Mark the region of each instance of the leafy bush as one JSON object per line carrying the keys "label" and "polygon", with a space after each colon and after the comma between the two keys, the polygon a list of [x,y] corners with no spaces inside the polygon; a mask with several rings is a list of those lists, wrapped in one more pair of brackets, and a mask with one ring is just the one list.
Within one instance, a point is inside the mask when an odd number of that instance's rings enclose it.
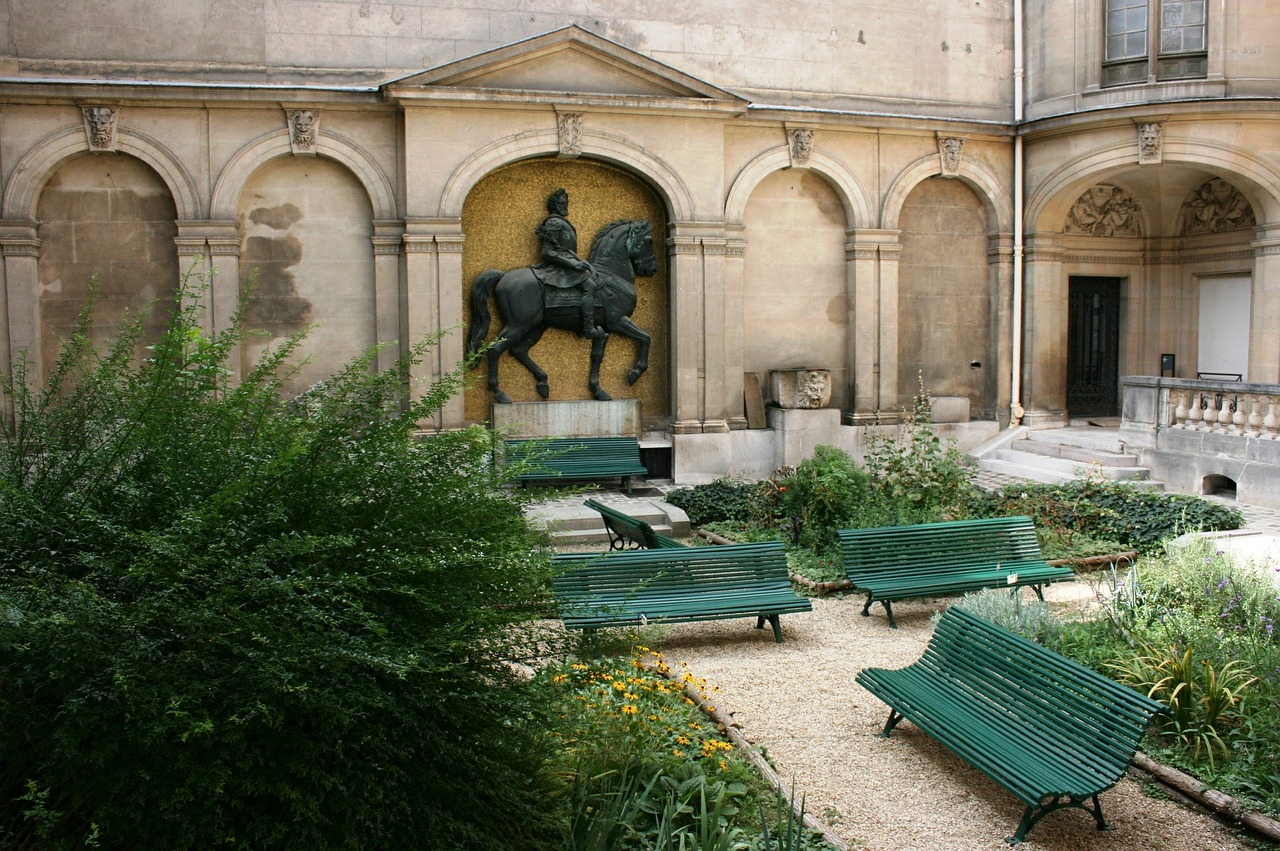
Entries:
{"label": "leafy bush", "polygon": [[299,338],[275,350],[237,383],[227,361],[240,345],[239,327],[211,338],[203,333],[196,286],[186,283],[169,329],[141,364],[131,361],[141,324],[135,321],[103,352],[92,346],[87,308],[41,392],[30,386],[22,363],[8,392],[17,416],[0,441],[0,728],[0,844],[7,848],[368,848],[538,848],[553,834],[536,784],[547,752],[534,693],[512,663],[523,658],[549,569],[526,528],[518,498],[494,479],[487,434],[472,430],[415,440],[413,432],[462,386],[456,371],[405,407],[408,368],[436,341],[425,341],[395,370],[375,372],[372,352],[294,401],[281,401],[282,379]]}
{"label": "leafy bush", "polygon": [[757,505],[769,505],[768,518],[776,524],[785,526],[793,544],[816,550],[827,550],[836,544],[836,531],[848,525],[850,520],[864,510],[872,498],[870,477],[847,452],[836,447],[819,445],[812,456],[801,463],[787,476],[770,481],[761,492]]}
{"label": "leafy bush", "polygon": [[1162,493],[1146,488],[1094,478],[1060,484],[1024,483],[970,496],[969,511],[979,517],[1028,515],[1032,517],[1038,528],[1048,531],[1069,547],[1080,536],[1116,541],[1122,546],[1143,553],[1157,552],[1165,542],[1188,532],[1238,529],[1243,523],[1243,516],[1235,509],[1190,495]]}
{"label": "leafy bush", "polygon": [[708,523],[717,521],[742,523],[750,521],[753,513],[752,498],[758,486],[754,484],[738,482],[722,478],[710,483],[670,491],[663,497],[666,501],[686,512],[692,525],[700,527]]}
{"label": "leafy bush", "polygon": [[922,383],[911,410],[907,411],[900,432],[872,432],[868,438],[865,468],[871,479],[875,510],[862,518],[858,526],[906,525],[960,518],[965,514],[969,496],[973,491],[973,462],[951,443],[944,442],[934,430],[928,396]]}

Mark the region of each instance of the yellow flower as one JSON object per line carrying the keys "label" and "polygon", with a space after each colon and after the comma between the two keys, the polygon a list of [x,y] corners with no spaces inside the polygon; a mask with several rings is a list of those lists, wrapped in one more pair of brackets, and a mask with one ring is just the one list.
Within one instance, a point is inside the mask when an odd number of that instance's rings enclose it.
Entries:
{"label": "yellow flower", "polygon": [[560,674],[553,677],[553,682],[557,683],[561,683],[566,681],[568,677],[564,674]]}
{"label": "yellow flower", "polygon": [[620,681],[616,681],[611,684],[615,690],[622,691],[626,691],[626,685]]}
{"label": "yellow flower", "polygon": [[689,744],[690,740],[687,736],[680,736],[675,740],[679,744]]}
{"label": "yellow flower", "polygon": [[673,749],[672,754],[677,757],[683,757],[684,753],[679,749]]}
{"label": "yellow flower", "polygon": [[621,711],[625,714],[629,715],[633,715],[637,714],[638,710],[636,706],[632,705],[624,705]]}
{"label": "yellow flower", "polygon": [[586,670],[590,667],[588,665],[581,663],[573,663],[571,666],[572,669],[577,670]]}

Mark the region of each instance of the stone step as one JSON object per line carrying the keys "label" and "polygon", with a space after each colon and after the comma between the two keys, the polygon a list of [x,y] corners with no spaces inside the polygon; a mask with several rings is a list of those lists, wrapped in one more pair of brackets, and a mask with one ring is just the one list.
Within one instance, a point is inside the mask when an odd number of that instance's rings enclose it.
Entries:
{"label": "stone step", "polygon": [[1118,430],[1089,427],[1078,427],[1071,426],[1062,428],[1030,430],[1025,437],[1038,443],[1070,446],[1089,450],[1119,454],[1125,453],[1123,443],[1120,439]]}
{"label": "stone step", "polygon": [[[582,504],[584,497],[560,500],[531,507],[527,513],[531,521],[544,527],[554,544],[599,544],[607,548],[609,536],[600,513]],[[689,537],[691,530],[687,515],[678,508],[658,500],[627,498],[611,498],[607,495],[595,495],[595,499],[609,506],[646,522],[658,533],[673,538]]]}
{"label": "stone step", "polygon": [[1052,458],[1057,458],[1089,465],[1095,464],[1105,467],[1137,467],[1139,462],[1136,456],[1119,452],[1087,446],[1080,446],[1070,443],[1061,443],[1037,439],[1033,436],[1027,439],[1012,442],[1006,449],[1038,454]]}
{"label": "stone step", "polygon": [[1023,448],[1026,442],[1020,441],[995,453],[992,459],[1007,462],[1024,467],[1037,468],[1060,477],[1059,481],[1067,481],[1089,475],[1098,475],[1110,480],[1137,480],[1149,478],[1149,469],[1137,466],[1131,458],[1124,465],[1113,465],[1034,451],[1028,451]]}

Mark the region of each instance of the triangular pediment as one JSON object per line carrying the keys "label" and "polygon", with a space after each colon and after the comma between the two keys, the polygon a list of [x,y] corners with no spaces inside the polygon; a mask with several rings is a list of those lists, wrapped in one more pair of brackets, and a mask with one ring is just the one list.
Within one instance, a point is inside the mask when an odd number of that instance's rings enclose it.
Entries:
{"label": "triangular pediment", "polygon": [[677,99],[745,103],[740,97],[574,25],[466,58],[396,80],[391,85],[398,95],[413,90],[473,90],[612,97]]}

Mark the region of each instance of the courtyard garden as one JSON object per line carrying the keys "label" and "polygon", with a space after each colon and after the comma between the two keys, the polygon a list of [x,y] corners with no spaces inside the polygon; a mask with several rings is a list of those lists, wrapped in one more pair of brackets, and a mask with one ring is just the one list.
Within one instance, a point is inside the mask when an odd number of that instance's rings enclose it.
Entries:
{"label": "courtyard garden", "polygon": [[[492,463],[493,436],[482,428],[423,437],[418,428],[463,386],[461,368],[404,402],[412,365],[437,342],[426,340],[391,370],[376,370],[376,351],[299,396],[282,392],[303,337],[279,346],[243,376],[229,366],[246,333],[239,326],[210,336],[196,307],[203,283],[187,282],[161,339],[144,339],[137,320],[108,341],[94,338],[90,309],[45,377],[28,376],[22,363],[4,393],[11,413],[0,444],[0,846],[16,849],[582,849],[819,851],[825,839],[802,823],[809,803],[798,761],[767,781],[768,741],[750,753],[739,745],[716,684],[680,653],[709,653],[659,627],[568,635],[551,607],[552,553],[523,514],[538,492],[517,490]],[[1007,593],[954,600],[1167,703],[1171,715],[1147,741],[1148,750],[1265,813],[1280,813],[1275,577],[1212,549],[1168,547],[1182,532],[1239,526],[1238,513],[1197,499],[1151,494],[1094,480],[1057,488],[1030,486],[978,492],[966,461],[934,436],[923,403],[910,413],[903,437],[878,439],[862,464],[831,447],[761,483],[720,482],[670,495],[702,529],[735,541],[782,539],[795,574],[817,580],[839,578],[835,529],[1007,514],[1033,516],[1046,550],[1069,557],[1127,550],[1139,553],[1134,569],[1088,573],[1098,604],[1077,610],[1018,603]],[[811,685],[829,677],[811,645],[767,646],[770,660]],[[737,634],[711,647],[725,657],[744,657],[751,648]],[[876,632],[877,645],[913,656],[918,649]],[[854,602],[828,597],[823,616],[840,618]],[[839,823],[835,806],[817,814]],[[807,629],[803,613],[788,628]]]}

